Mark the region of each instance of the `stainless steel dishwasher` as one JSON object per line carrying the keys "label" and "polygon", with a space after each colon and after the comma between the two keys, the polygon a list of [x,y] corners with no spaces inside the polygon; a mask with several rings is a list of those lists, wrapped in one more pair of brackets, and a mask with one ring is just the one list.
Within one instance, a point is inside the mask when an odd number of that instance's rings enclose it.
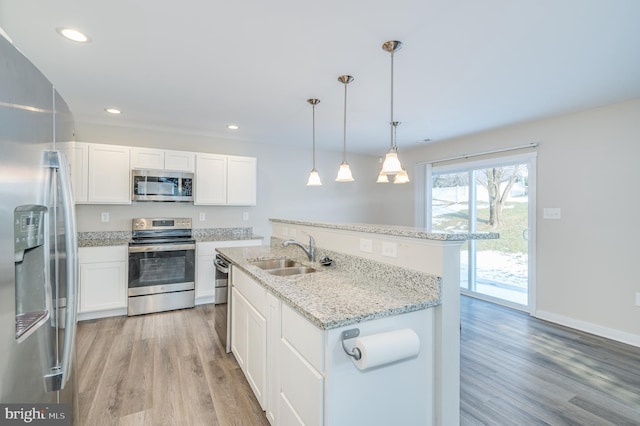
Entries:
{"label": "stainless steel dishwasher", "polygon": [[230,325],[228,321],[228,287],[229,263],[221,255],[217,255],[214,261],[215,269],[215,295],[214,322],[214,327],[219,338],[227,353],[230,353],[230,340],[228,337],[230,333]]}

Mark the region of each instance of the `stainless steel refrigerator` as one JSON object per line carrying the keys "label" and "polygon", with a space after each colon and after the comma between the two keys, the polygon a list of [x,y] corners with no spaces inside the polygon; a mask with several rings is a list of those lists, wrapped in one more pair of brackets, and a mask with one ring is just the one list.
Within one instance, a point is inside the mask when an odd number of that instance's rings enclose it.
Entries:
{"label": "stainless steel refrigerator", "polygon": [[76,391],[74,368],[78,266],[74,208],[66,159],[56,149],[56,142],[73,141],[73,118],[68,107],[52,85],[22,53],[0,34],[0,404],[69,404],[69,417],[76,417]]}

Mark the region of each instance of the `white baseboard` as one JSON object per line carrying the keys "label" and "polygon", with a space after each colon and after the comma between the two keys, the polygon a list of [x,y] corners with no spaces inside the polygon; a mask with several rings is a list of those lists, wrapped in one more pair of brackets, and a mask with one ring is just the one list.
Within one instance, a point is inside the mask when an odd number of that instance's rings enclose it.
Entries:
{"label": "white baseboard", "polygon": [[592,334],[634,346],[640,347],[640,335],[633,334],[587,322],[549,312],[540,310],[536,310],[532,316],[544,320],[568,327]]}
{"label": "white baseboard", "polygon": [[115,309],[99,311],[90,312],[82,313],[78,313],[78,321],[82,321],[87,320],[103,318],[117,316],[127,315],[127,308],[118,308],[120,309]]}

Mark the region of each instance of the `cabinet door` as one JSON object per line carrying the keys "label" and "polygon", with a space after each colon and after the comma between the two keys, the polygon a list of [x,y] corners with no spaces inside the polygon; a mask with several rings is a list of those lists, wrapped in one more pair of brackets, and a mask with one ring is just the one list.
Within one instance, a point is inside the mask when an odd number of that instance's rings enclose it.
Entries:
{"label": "cabinet door", "polygon": [[257,159],[253,157],[248,157],[228,156],[227,191],[227,203],[233,205],[256,205],[256,187],[257,165]]}
{"label": "cabinet door", "polygon": [[75,203],[77,204],[87,202],[88,192],[88,144],[81,142],[70,142],[61,144],[59,149],[66,155],[68,160],[70,171],[71,184]]}
{"label": "cabinet door", "polygon": [[234,288],[232,288],[231,309],[231,349],[239,365],[243,372],[245,371],[247,347],[247,311],[248,303],[244,297]]}
{"label": "cabinet door", "polygon": [[212,205],[219,204],[226,204],[227,200],[227,156],[222,155],[197,153],[196,158],[196,171],[195,194],[194,204],[208,204]]}
{"label": "cabinet door", "polygon": [[163,169],[164,167],[165,158],[164,151],[159,149],[145,148],[139,148],[135,147],[131,149],[131,169]]}
{"label": "cabinet door", "polygon": [[89,179],[88,200],[91,203],[110,204],[130,204],[130,151],[128,147],[97,144],[89,144]]}
{"label": "cabinet door", "polygon": [[80,265],[80,293],[79,312],[84,313],[112,309],[127,308],[126,285],[126,271],[125,262],[104,262],[102,263],[89,263]]}
{"label": "cabinet door", "polygon": [[213,298],[215,295],[215,270],[214,263],[215,255],[199,255],[197,258],[197,270],[195,288],[195,298]]}
{"label": "cabinet door", "polygon": [[194,172],[195,168],[195,153],[191,152],[179,151],[164,151],[164,170],[183,171]]}
{"label": "cabinet door", "polygon": [[255,309],[249,304],[247,304],[247,351],[245,361],[245,375],[261,407],[264,409],[265,405],[266,383],[266,319]]}
{"label": "cabinet door", "polygon": [[323,425],[323,420],[324,398],[323,399],[324,383],[324,377],[312,367],[289,343],[286,339],[282,339],[280,346],[280,356],[279,363],[283,366],[280,370],[280,386],[278,414],[280,415],[279,424],[285,425],[298,424],[296,419],[301,419],[303,425]]}
{"label": "cabinet door", "polygon": [[267,418],[272,425],[276,425],[280,423],[278,411],[278,396],[280,392],[279,381],[279,349],[281,334],[281,301],[269,292],[267,295],[267,350],[266,348],[267,372],[266,380],[267,388],[265,398],[265,410]]}

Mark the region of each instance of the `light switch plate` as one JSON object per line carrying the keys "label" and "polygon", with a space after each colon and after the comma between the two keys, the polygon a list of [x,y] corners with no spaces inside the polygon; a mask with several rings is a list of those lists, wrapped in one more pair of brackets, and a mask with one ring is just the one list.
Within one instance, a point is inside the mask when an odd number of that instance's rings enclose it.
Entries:
{"label": "light switch plate", "polygon": [[248,221],[249,219],[249,213],[247,212],[243,212],[243,219],[244,221]]}
{"label": "light switch plate", "polygon": [[383,242],[382,245],[382,256],[394,258],[397,258],[397,243],[393,242]]}
{"label": "light switch plate", "polygon": [[561,208],[544,208],[543,211],[543,218],[546,219],[552,219],[557,220],[561,219]]}
{"label": "light switch plate", "polygon": [[109,217],[109,213],[107,212],[102,212],[101,215],[101,222],[106,223],[107,221],[108,223],[110,219]]}
{"label": "light switch plate", "polygon": [[361,252],[372,253],[373,249],[373,241],[370,239],[365,239],[361,238],[359,243]]}

